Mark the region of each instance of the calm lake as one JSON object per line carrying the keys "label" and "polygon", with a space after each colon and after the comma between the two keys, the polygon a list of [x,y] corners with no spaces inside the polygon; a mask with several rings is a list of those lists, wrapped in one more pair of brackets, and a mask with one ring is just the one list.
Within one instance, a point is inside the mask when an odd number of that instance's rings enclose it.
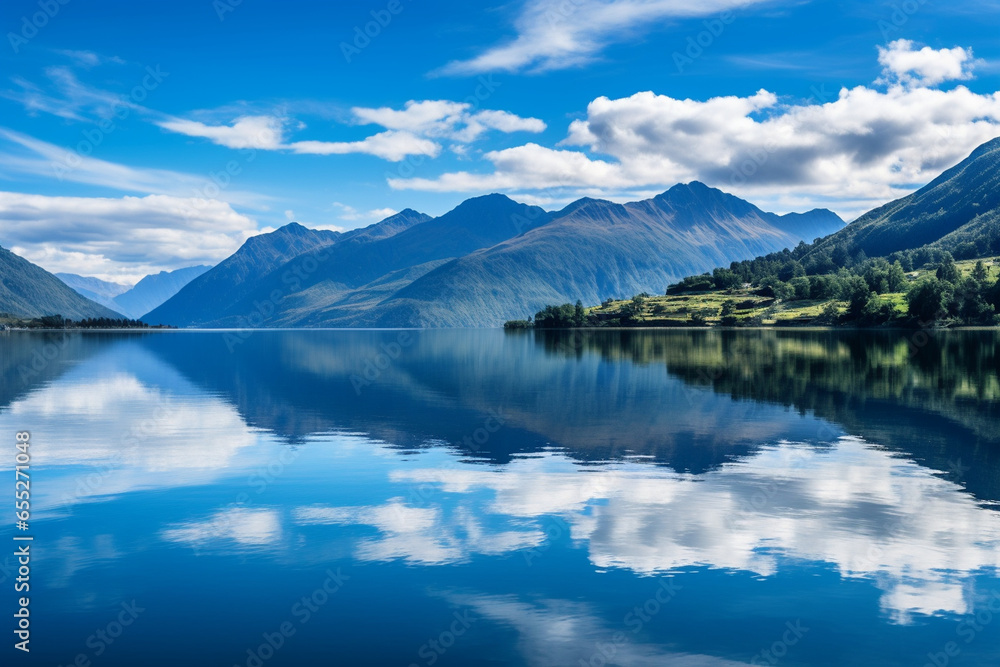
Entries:
{"label": "calm lake", "polygon": [[[529,665],[723,666],[728,665],[1000,665],[1000,336],[996,332],[652,331],[527,332],[444,330],[0,334],[0,431],[9,443],[0,468],[12,488],[16,431],[31,431],[31,664],[96,666]],[[0,525],[3,608],[14,609],[13,515]],[[15,653],[8,614],[5,654]]]}

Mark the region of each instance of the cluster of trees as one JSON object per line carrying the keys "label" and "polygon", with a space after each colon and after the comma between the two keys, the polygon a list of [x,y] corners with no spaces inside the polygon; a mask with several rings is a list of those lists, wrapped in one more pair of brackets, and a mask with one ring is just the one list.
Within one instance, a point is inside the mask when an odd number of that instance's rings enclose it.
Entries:
{"label": "cluster of trees", "polygon": [[62,329],[76,328],[89,329],[142,329],[149,328],[149,325],[139,320],[123,318],[88,318],[77,321],[69,319],[57,314],[44,316],[26,321],[22,321],[18,324],[27,328]]}
{"label": "cluster of trees", "polygon": [[[745,261],[732,263],[728,269],[718,268],[711,273],[688,277],[667,289],[667,295],[744,287],[756,289],[758,294],[787,301],[804,300],[834,300],[848,302],[848,311],[834,320],[862,325],[881,325],[897,319],[896,307],[879,295],[905,293],[910,317],[919,322],[929,323],[939,320],[950,320],[962,324],[995,325],[1000,307],[1000,282],[990,279],[986,267],[980,259],[970,276],[962,276],[950,252],[932,248],[896,252],[885,258],[867,258],[863,251],[851,256],[843,246],[816,249],[802,242],[797,248]],[[914,267],[937,266],[935,273],[912,283],[907,275]],[[733,313],[723,313],[723,317],[732,322]]]}
{"label": "cluster of trees", "polygon": [[505,323],[504,328],[510,330],[533,328],[542,329],[555,329],[576,328],[588,326],[590,322],[582,303],[579,299],[575,304],[564,304],[560,306],[547,306],[542,310],[537,312],[533,321],[530,317],[526,320],[513,320]]}

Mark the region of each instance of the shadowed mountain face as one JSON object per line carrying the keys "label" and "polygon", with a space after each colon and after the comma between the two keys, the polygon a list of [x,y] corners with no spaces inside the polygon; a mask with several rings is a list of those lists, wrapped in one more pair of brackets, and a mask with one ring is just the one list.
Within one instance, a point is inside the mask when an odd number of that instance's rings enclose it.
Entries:
{"label": "shadowed mountain face", "polygon": [[[427,219],[424,215],[408,209],[377,224],[343,234],[329,231],[310,230],[294,222],[274,232],[250,238],[236,253],[187,285],[171,299],[146,315],[143,320],[153,323],[167,323],[176,326],[208,325],[217,321],[227,313],[237,311],[230,319],[236,320],[238,315],[245,318],[253,309],[254,296],[269,301],[271,292],[276,289],[288,294],[291,285],[297,285],[315,271],[318,264],[311,251],[341,244],[356,247],[383,240]],[[285,267],[288,262],[299,257],[304,258],[301,262]],[[273,273],[274,281],[265,286],[263,281]],[[250,302],[249,308],[241,309],[248,298]],[[321,261],[326,255],[318,252]]]}
{"label": "shadowed mountain face", "polygon": [[0,312],[23,318],[31,318],[49,315],[57,315],[76,320],[102,317],[120,319],[121,314],[81,295],[54,275],[3,248],[0,248]]}
{"label": "shadowed mountain face", "polygon": [[660,293],[682,276],[699,273],[711,267],[796,245],[804,237],[797,229],[813,234],[820,228],[826,233],[842,227],[842,221],[830,211],[815,211],[793,218],[767,213],[744,201],[697,182],[678,186],[650,200],[622,205],[600,200],[580,200],[556,214],[551,222],[490,248],[462,257],[425,275],[378,305],[376,319],[361,322],[383,326],[417,326],[421,319],[433,326],[498,326],[505,320],[525,317],[547,304],[571,302],[598,303],[608,297],[630,296],[641,292]]}
{"label": "shadowed mountain face", "polygon": [[[186,290],[149,316],[151,321],[193,326],[480,327],[499,326],[506,319],[521,317],[551,303],[581,300],[588,302],[645,291],[660,292],[680,277],[734,261],[796,245],[799,241],[842,228],[843,222],[829,210],[786,216],[767,213],[744,201],[696,182],[674,188],[654,199],[622,205],[591,199],[580,200],[553,214],[495,194],[468,200],[445,215],[432,219],[408,218],[413,224],[392,234],[344,234],[331,243],[298,254],[279,265],[264,263],[236,289],[221,280],[203,294]],[[201,308],[199,298],[212,302],[213,308]]]}
{"label": "shadowed mountain face", "polygon": [[822,248],[844,244],[852,255],[861,249],[870,257],[888,255],[892,252],[932,245],[954,252],[964,243],[973,245],[976,256],[1000,253],[1000,137],[980,146],[968,158],[913,194],[873,210],[850,224],[841,231],[823,240],[817,247]]}

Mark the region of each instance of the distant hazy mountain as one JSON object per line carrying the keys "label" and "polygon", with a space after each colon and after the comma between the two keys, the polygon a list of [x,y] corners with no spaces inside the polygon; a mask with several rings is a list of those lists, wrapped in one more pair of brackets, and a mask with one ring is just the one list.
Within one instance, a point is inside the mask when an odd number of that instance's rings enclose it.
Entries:
{"label": "distant hazy mountain", "polygon": [[926,245],[933,245],[954,252],[964,243],[969,251],[957,254],[972,256],[1000,253],[1000,137],[980,146],[966,159],[914,193],[875,209],[815,246],[819,249],[841,244],[852,255],[862,250],[870,257],[887,255],[895,251],[919,248]]}
{"label": "distant hazy mountain", "polygon": [[213,268],[207,264],[179,269],[171,272],[163,271],[157,274],[149,275],[140,280],[134,287],[112,299],[113,307],[131,318],[140,318],[172,297],[192,280]]}
{"label": "distant hazy mountain", "polygon": [[56,276],[79,294],[108,308],[115,310],[116,306],[113,300],[116,296],[123,294],[130,289],[129,285],[106,281],[97,278],[68,273],[55,273]]}
{"label": "distant hazy mountain", "polygon": [[[150,322],[194,326],[253,326],[248,317],[259,312],[268,326],[494,326],[549,303],[580,300],[591,301],[643,291],[662,292],[669,283],[690,272],[784,248],[843,228],[843,222],[829,210],[784,216],[764,212],[749,203],[697,182],[675,188],[651,200],[622,205],[586,198],[553,213],[495,194],[471,199],[436,219],[404,210],[406,225],[392,218],[360,232],[347,232],[329,243],[278,262],[269,262],[234,278],[221,273],[217,282],[195,291],[215,270],[200,278],[146,318]],[[297,226],[277,231],[300,236],[309,231]]]}
{"label": "distant hazy mountain", "polygon": [[48,315],[60,315],[77,320],[92,317],[122,318],[122,315],[79,294],[54,275],[3,248],[0,248],[0,312],[23,318],[30,318]]}

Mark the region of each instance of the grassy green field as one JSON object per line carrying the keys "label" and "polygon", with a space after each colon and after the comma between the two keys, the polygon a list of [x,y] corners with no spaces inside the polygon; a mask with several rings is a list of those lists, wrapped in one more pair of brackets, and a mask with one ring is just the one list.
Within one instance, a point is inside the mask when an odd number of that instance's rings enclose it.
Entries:
{"label": "grassy green field", "polygon": [[[735,315],[740,322],[764,325],[805,324],[822,324],[821,316],[828,303],[833,303],[841,314],[847,309],[847,302],[807,300],[783,301],[756,295],[748,288],[664,296],[649,296],[643,300],[636,318],[642,325],[655,326],[680,326],[692,323],[692,316],[703,318],[707,324],[719,324],[722,303],[731,299],[737,303]],[[600,306],[587,309],[587,313],[610,319],[621,316],[624,310],[632,305],[632,299],[607,301]],[[908,311],[904,292],[878,295],[881,300],[892,303],[901,317]],[[991,280],[1000,277],[1000,258],[982,260],[987,267]],[[970,274],[977,260],[966,260],[955,262],[963,276]],[[929,272],[933,274],[934,268],[926,267],[908,274],[909,281],[914,282]]]}

